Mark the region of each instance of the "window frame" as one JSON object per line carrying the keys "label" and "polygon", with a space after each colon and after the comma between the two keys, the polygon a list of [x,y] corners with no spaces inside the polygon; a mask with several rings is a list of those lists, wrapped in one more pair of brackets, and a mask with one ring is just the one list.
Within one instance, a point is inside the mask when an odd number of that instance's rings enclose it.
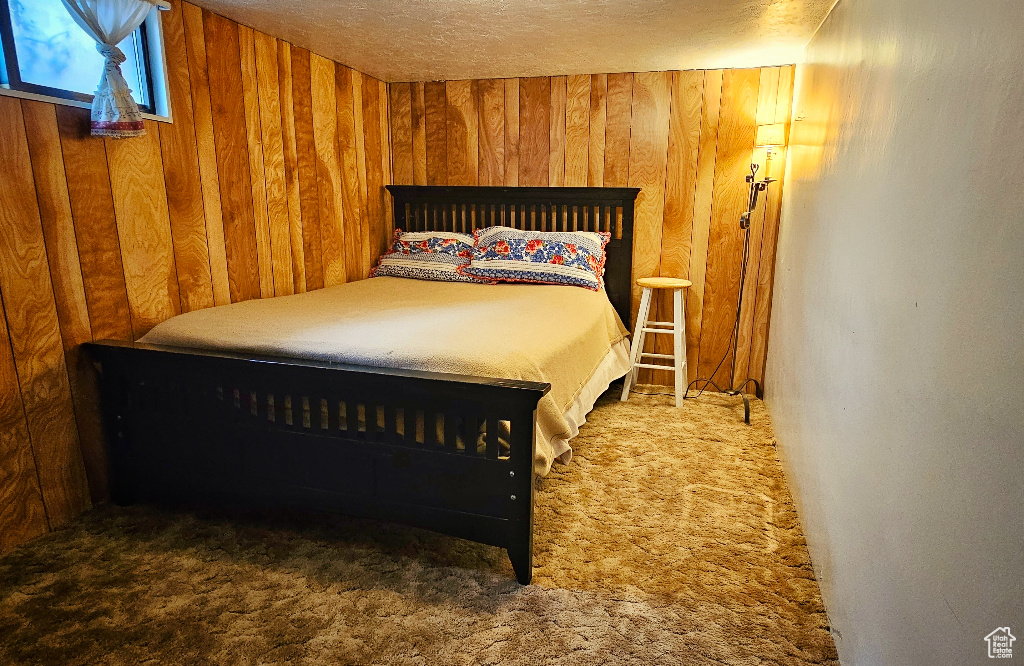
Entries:
{"label": "window frame", "polygon": [[[86,108],[90,108],[95,95],[64,89],[50,87],[21,80],[16,45],[14,40],[12,19],[8,0],[0,0],[0,62],[3,76],[7,81],[0,84],[0,93]],[[162,25],[159,8],[155,7],[135,32],[139,51],[138,58],[145,70],[144,75],[148,104],[138,104],[142,116],[157,120],[170,121],[170,114],[163,47]]]}

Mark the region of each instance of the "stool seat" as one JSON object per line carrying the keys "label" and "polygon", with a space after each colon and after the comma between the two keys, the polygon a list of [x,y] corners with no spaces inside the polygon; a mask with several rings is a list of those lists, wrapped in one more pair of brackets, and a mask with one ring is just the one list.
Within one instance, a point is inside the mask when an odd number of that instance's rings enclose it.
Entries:
{"label": "stool seat", "polygon": [[680,289],[692,286],[690,281],[683,279],[668,277],[650,277],[648,278],[640,278],[636,280],[636,284],[642,288],[661,289]]}

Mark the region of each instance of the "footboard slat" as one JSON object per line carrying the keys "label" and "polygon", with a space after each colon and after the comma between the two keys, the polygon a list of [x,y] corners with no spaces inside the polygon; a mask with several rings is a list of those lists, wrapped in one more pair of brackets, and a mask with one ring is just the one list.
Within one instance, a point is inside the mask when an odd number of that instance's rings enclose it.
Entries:
{"label": "footboard slat", "polygon": [[[111,484],[116,501],[252,502],[330,510],[402,522],[507,548],[520,582],[528,582],[532,573],[532,542],[534,422],[537,403],[550,387],[539,383],[363,367],[116,342],[84,344],[99,370],[103,413],[112,470]],[[510,423],[510,451],[501,450],[501,422]],[[477,450],[481,424],[485,447]]]}

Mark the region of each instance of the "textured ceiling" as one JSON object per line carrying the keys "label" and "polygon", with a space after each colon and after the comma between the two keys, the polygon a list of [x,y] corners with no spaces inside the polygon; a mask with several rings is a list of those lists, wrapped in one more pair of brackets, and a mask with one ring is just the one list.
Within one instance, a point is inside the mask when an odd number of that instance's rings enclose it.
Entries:
{"label": "textured ceiling", "polygon": [[835,0],[482,0],[198,0],[206,8],[387,81],[430,80],[758,66],[794,63],[800,59],[805,45]]}

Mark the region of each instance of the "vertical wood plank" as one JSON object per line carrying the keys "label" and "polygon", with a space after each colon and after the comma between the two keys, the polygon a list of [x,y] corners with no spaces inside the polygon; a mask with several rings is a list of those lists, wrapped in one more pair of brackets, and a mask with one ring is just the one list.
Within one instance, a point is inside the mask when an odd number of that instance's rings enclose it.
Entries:
{"label": "vertical wood plank", "polygon": [[412,141],[413,161],[413,185],[424,185],[428,183],[427,177],[425,107],[425,91],[423,82],[416,82],[411,84]]}
{"label": "vertical wood plank", "polygon": [[177,4],[169,11],[161,12],[166,60],[167,84],[173,123],[159,123],[160,142],[165,183],[178,283],[181,310],[186,312],[213,306],[214,299],[204,204],[194,123],[193,106],[181,5]]}
{"label": "vertical wood plank", "polygon": [[260,122],[267,204],[267,209],[274,287],[274,295],[286,295],[294,293],[288,203],[281,120],[280,85],[278,75],[278,47],[276,39],[263,33],[255,32],[255,45],[257,85],[260,113]]}
{"label": "vertical wood plank", "polygon": [[758,69],[725,70],[723,77],[719,133],[713,191],[713,202],[704,295],[702,328],[699,359],[699,373],[702,377],[713,371],[721,359],[726,359],[712,379],[724,389],[729,382],[732,354],[730,341],[739,289],[740,258],[743,238],[738,222],[739,216],[745,209],[747,189],[744,177],[748,172],[752,153],[760,73]]}
{"label": "vertical wood plank", "polygon": [[477,88],[476,81],[471,80],[445,81],[446,107],[446,130],[448,185],[478,185],[478,131]]}
{"label": "vertical wood plank", "polygon": [[[705,74],[694,203],[694,219],[690,255],[689,279],[693,284],[687,291],[686,315],[688,368],[690,382],[703,374],[698,376],[707,260],[710,237],[710,227],[713,203],[713,193],[723,77],[723,70],[707,70]],[[699,390],[703,385],[696,386]]]}
{"label": "vertical wood plank", "polygon": [[66,179],[92,332],[96,339],[133,340],[131,320],[107,164],[106,150],[103,138],[89,136],[89,110],[57,105],[56,114],[65,170],[76,177]]}
{"label": "vertical wood plank", "polygon": [[565,76],[556,76],[551,78],[549,134],[549,170],[548,185],[553,186],[560,186],[564,185],[565,162],[566,120],[567,92],[567,81]]}
{"label": "vertical wood plank", "polygon": [[604,187],[622,187],[628,184],[630,135],[633,73],[609,74],[606,101],[606,125]]}
{"label": "vertical wood plank", "polygon": [[310,55],[308,50],[292,46],[291,50],[292,70],[292,81],[298,177],[302,224],[302,241],[306,290],[323,288],[321,224],[320,216],[315,144],[313,122]]}
{"label": "vertical wood plank", "polygon": [[[782,148],[771,162],[767,175],[779,179],[766,191],[766,216],[763,235],[760,266],[757,278],[753,332],[748,375],[763,385],[768,341],[777,245],[786,159],[786,149]],[[793,93],[794,65],[781,68],[779,80],[774,123],[790,124]]]}
{"label": "vertical wood plank", "polygon": [[363,75],[359,72],[352,69],[352,90],[355,150],[361,215],[358,221],[360,226],[360,250],[359,275],[367,278],[371,260],[372,231],[368,211],[368,182],[365,129],[363,82]]}
{"label": "vertical wood plank", "polygon": [[[641,290],[635,283],[635,278],[659,275],[664,212],[665,188],[669,135],[671,94],[671,72],[636,73],[633,79],[631,109],[631,130],[629,146],[628,186],[642,188],[636,199],[634,220],[633,283],[633,308],[630,319],[635,320],[639,304]],[[651,335],[649,345],[653,352],[655,336]],[[660,313],[661,321],[667,321],[667,313]]]}
{"label": "vertical wood plank", "polygon": [[565,166],[564,185],[571,187],[587,187],[589,166],[591,75],[575,75],[567,77],[567,92],[565,122]]}
{"label": "vertical wood plank", "polygon": [[278,66],[282,135],[282,146],[285,176],[285,186],[288,207],[290,252],[292,263],[293,287],[295,293],[304,293],[307,289],[303,234],[302,200],[299,179],[299,171],[293,82],[291,46],[286,42],[278,41]]}
{"label": "vertical wood plank", "polygon": [[425,120],[425,140],[427,185],[448,185],[446,102],[445,82],[427,82],[424,86]]}
{"label": "vertical wood plank", "polygon": [[[380,127],[382,172],[382,186],[393,184],[392,151],[390,136],[390,117],[387,84],[380,80],[376,80],[378,88],[378,99]],[[382,188],[381,196],[384,204],[382,215],[382,229],[378,244],[379,249],[378,256],[388,250],[393,229],[393,205],[392,198],[386,190]]]}
{"label": "vertical wood plank", "polygon": [[260,297],[260,283],[247,136],[238,25],[228,19],[204,10],[203,19],[207,52],[217,55],[207,63],[218,175],[219,175],[221,207],[231,301],[235,302]]}
{"label": "vertical wood plank", "polygon": [[342,186],[346,250],[346,263],[347,281],[353,281],[367,277],[362,271],[363,261],[363,214],[363,199],[358,167],[359,157],[356,144],[356,117],[353,93],[353,76],[358,76],[348,67],[336,65],[335,84],[339,151],[342,162]]}
{"label": "vertical wood plank", "polygon": [[220,195],[220,190],[207,64],[206,44],[202,9],[190,3],[182,1],[181,6],[193,107],[193,114],[205,219],[211,275],[215,305],[231,303],[230,289]]}
{"label": "vertical wood plank", "polygon": [[266,180],[262,142],[261,114],[259,100],[254,31],[250,28],[239,25],[238,30],[246,141],[248,152],[252,207],[255,233],[259,295],[264,298],[274,296],[274,282],[267,201]]}
{"label": "vertical wood plank", "polygon": [[93,501],[102,501],[107,495],[105,450],[99,420],[95,408],[96,396],[89,378],[81,372],[79,346],[92,339],[92,335],[65,171],[54,105],[24,100],[22,104],[40,214],[43,237],[50,271],[59,328],[63,347],[83,459]]}
{"label": "vertical wood plank", "polygon": [[408,83],[391,83],[389,89],[391,126],[392,158],[395,184],[414,185],[412,84]]}
{"label": "vertical wood plank", "polygon": [[479,80],[478,89],[478,107],[479,156],[478,179],[479,184],[485,186],[500,186],[505,184],[505,86],[503,80],[497,79]]}
{"label": "vertical wood plank", "polygon": [[608,78],[607,74],[596,74],[591,76],[590,110],[588,186],[599,187],[604,184],[605,150],[606,134],[607,92]]}
{"label": "vertical wood plank", "polygon": [[547,77],[520,78],[519,121],[519,185],[524,186],[549,186],[550,140],[550,127],[551,79]]}
{"label": "vertical wood plank", "polygon": [[519,120],[520,102],[520,82],[518,78],[504,80],[505,90],[505,186],[519,186],[519,164],[520,128]]}
{"label": "vertical wood plank", "polygon": [[[770,203],[768,193],[764,191],[760,198],[759,204],[751,217],[750,230],[750,242],[747,274],[742,285],[742,303],[736,353],[736,382],[747,380],[754,323],[755,304],[761,255],[761,248],[767,211],[766,205]],[[770,124],[774,122],[780,67],[766,67],[760,69],[760,76],[755,125]],[[752,146],[754,162],[760,166],[759,174],[762,178],[766,176],[766,149]],[[754,392],[754,385],[743,385],[743,389],[750,393]]]}
{"label": "vertical wood plank", "polygon": [[0,554],[5,553],[18,545],[47,532],[48,524],[33,453],[5,318],[0,301],[0,479],[4,479],[0,486]]}
{"label": "vertical wood plank", "polygon": [[89,341],[92,336],[79,255],[54,104],[22,100],[22,107],[41,224],[60,329],[67,348]]}
{"label": "vertical wood plank", "polygon": [[661,275],[688,279],[693,232],[697,169],[701,132],[701,118],[703,102],[704,72],[699,70],[673,72],[671,113],[665,199],[664,226],[662,241]]}
{"label": "vertical wood plank", "polygon": [[164,180],[161,161],[157,127],[155,121],[146,121],[147,134],[129,141],[105,138],[111,188],[133,331],[137,338],[159,323],[181,312]]}
{"label": "vertical wood plank", "polygon": [[336,74],[335,63],[315,54],[311,54],[312,105],[321,230],[323,278],[324,286],[333,286],[347,281],[345,242],[343,191],[337,131],[337,115]]}
{"label": "vertical wood plank", "polygon": [[2,96],[0,103],[0,167],[0,295],[3,299],[10,342],[46,511],[51,528],[66,525],[90,505],[87,482],[78,439],[53,290],[50,277],[26,133],[20,100]]}
{"label": "vertical wood plank", "polygon": [[[700,141],[704,77],[704,71],[673,72],[671,112],[660,272],[661,276],[689,279],[691,245],[693,234],[698,154]],[[666,291],[659,294],[659,313],[672,313],[671,294]],[[672,342],[666,338],[656,343],[658,353],[673,353]],[[670,382],[673,378],[667,373],[660,373],[656,381]],[[695,376],[696,368],[688,364],[688,374]]]}
{"label": "vertical wood plank", "polygon": [[364,130],[367,198],[365,212],[368,224],[369,256],[363,266],[363,274],[367,275],[379,256],[387,239],[385,232],[386,224],[384,218],[386,207],[384,201],[385,196],[382,149],[382,137],[380,121],[380,90],[377,80],[363,73],[362,80],[363,125]]}

